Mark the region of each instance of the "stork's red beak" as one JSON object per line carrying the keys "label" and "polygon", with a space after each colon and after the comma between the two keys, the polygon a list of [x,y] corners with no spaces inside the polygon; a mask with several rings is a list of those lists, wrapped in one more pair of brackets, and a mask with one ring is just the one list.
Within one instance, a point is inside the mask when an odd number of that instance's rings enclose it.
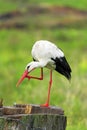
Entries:
{"label": "stork's red beak", "polygon": [[23,74],[19,80],[16,85],[18,87],[20,84],[24,79],[24,77],[25,79],[28,74],[28,70],[25,70]]}

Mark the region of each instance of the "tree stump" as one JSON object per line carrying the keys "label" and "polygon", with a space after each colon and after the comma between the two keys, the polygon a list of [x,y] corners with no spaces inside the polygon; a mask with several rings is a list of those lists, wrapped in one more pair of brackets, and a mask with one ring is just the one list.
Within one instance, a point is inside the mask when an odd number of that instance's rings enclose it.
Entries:
{"label": "tree stump", "polygon": [[38,106],[40,105],[34,105],[26,104],[22,105],[23,104],[17,104],[11,107],[4,107],[4,105],[1,109],[0,107],[0,130],[64,130],[66,129],[66,125],[67,119],[65,115],[64,116],[64,112],[61,108],[52,106],[48,107],[49,108]]}

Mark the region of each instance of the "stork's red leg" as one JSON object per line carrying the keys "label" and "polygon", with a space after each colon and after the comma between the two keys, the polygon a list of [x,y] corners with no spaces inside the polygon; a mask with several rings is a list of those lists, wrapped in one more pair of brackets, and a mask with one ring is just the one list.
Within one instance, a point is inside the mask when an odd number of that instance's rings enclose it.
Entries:
{"label": "stork's red leg", "polygon": [[48,94],[46,103],[40,106],[46,107],[49,107],[50,99],[50,92],[52,84],[52,69],[50,72],[50,78],[48,90]]}
{"label": "stork's red leg", "polygon": [[29,79],[33,78],[31,79],[43,80],[43,68],[41,68],[41,76],[40,77],[36,77],[28,75],[25,77]]}

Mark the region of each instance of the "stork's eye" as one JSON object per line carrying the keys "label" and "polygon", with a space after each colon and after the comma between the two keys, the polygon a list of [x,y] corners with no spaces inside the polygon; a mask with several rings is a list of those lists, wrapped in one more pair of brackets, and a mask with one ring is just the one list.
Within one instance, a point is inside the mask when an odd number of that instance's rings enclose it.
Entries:
{"label": "stork's eye", "polygon": [[30,66],[27,66],[27,70],[28,70]]}

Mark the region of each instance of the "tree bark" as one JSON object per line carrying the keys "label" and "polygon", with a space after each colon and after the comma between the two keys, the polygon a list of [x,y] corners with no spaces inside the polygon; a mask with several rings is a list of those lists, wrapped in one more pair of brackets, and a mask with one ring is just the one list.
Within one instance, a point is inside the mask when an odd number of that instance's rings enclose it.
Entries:
{"label": "tree bark", "polygon": [[[0,116],[0,130],[65,130],[66,128],[67,119],[65,115],[64,116],[64,112],[61,108],[57,107],[52,107],[52,106],[48,108],[42,107],[35,105],[18,105],[20,104],[16,105],[12,107],[3,107],[2,110],[3,108],[2,112],[3,112],[2,116]],[[19,111],[20,108],[20,113]],[[27,110],[26,108],[27,106]],[[13,111],[13,115],[12,113]]]}

